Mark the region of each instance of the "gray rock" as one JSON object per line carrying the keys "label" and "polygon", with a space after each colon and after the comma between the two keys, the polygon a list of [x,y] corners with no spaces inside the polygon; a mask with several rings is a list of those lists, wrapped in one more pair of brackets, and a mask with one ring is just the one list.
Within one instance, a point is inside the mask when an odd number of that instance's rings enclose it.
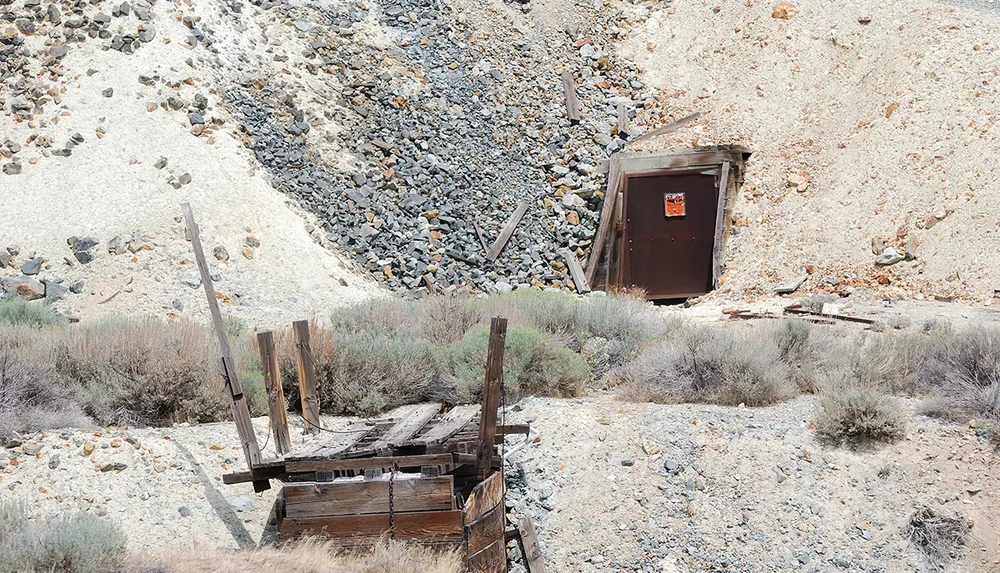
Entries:
{"label": "gray rock", "polygon": [[22,173],[22,167],[20,163],[15,161],[4,164],[2,170],[7,175],[16,175]]}
{"label": "gray rock", "polygon": [[678,474],[680,469],[678,463],[675,459],[671,458],[664,461],[664,469],[669,473],[674,475]]}
{"label": "gray rock", "polygon": [[626,457],[621,460],[621,465],[624,466],[629,467],[634,466],[635,462],[635,458],[630,457]]}
{"label": "gray rock", "polygon": [[241,496],[228,500],[229,504],[238,512],[246,512],[254,510],[254,503],[248,496]]}
{"label": "gray rock", "polygon": [[77,280],[72,283],[69,288],[70,292],[74,294],[81,294],[85,287],[85,282],[82,280]]}
{"label": "gray rock", "polygon": [[44,262],[44,257],[35,257],[22,265],[20,269],[24,275],[33,276],[39,273]]}
{"label": "gray rock", "polygon": [[59,454],[53,454],[49,460],[48,467],[53,470],[58,468],[60,463],[60,458]]}
{"label": "gray rock", "polygon": [[62,299],[68,291],[68,288],[58,283],[51,281],[42,281],[45,288],[45,301],[48,303],[52,303]]}
{"label": "gray rock", "polygon": [[185,506],[182,506],[177,508],[177,510],[180,516],[185,518],[191,516],[192,512],[189,508]]}
{"label": "gray rock", "polygon": [[168,161],[166,157],[162,156],[158,158],[154,164],[155,169],[161,169],[167,166]]}
{"label": "gray rock", "polygon": [[109,87],[102,90],[102,95],[107,98],[111,98],[112,97],[114,92],[113,88]]}
{"label": "gray rock", "polygon": [[22,451],[27,455],[32,456],[40,452],[44,448],[43,444],[35,442],[28,442],[23,444]]}
{"label": "gray rock", "polygon": [[181,278],[181,282],[186,285],[194,289],[196,289],[201,286],[202,283],[200,274],[197,270],[193,270],[184,274]]}
{"label": "gray rock", "polygon": [[877,257],[875,263],[880,266],[890,266],[895,264],[904,260],[905,256],[901,254],[893,247],[889,247]]}

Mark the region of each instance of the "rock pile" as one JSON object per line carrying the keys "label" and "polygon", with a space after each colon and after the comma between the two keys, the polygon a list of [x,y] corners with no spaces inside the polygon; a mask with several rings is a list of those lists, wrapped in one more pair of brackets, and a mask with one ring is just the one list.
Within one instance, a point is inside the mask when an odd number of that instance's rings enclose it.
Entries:
{"label": "rock pile", "polygon": [[[308,143],[311,119],[296,103],[294,91],[250,81],[227,92],[247,144],[270,173],[274,186],[296,197],[325,221],[327,232],[365,268],[398,292],[416,294],[459,285],[492,293],[519,286],[568,287],[569,278],[558,251],[567,248],[585,259],[596,229],[605,180],[597,165],[622,147],[631,133],[618,130],[618,117],[655,116],[656,103],[627,62],[613,62],[608,43],[619,34],[618,15],[610,13],[587,34],[574,25],[542,42],[530,36],[535,33],[498,20],[495,30],[473,27],[455,6],[423,0],[360,3],[317,10],[275,6],[271,9],[287,17],[307,46],[308,72],[333,75],[342,88],[333,105],[326,106],[325,119],[342,126],[345,146],[357,162],[353,172],[330,170]],[[521,200],[531,206],[495,265],[484,256]],[[567,120],[560,74],[566,69],[574,75],[584,116],[578,125]],[[375,22],[397,41],[383,50],[358,43],[354,31],[364,22]],[[631,136],[646,129],[634,127]]]}

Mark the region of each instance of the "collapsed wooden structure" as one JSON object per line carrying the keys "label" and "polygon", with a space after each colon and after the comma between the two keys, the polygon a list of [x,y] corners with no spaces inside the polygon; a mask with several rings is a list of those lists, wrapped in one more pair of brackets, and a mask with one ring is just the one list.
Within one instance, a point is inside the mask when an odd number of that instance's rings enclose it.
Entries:
{"label": "collapsed wooden structure", "polygon": [[270,423],[278,458],[264,461],[252,427],[245,397],[231,358],[231,352],[191,209],[186,203],[183,209],[223,354],[221,369],[249,470],[223,475],[224,484],[251,483],[257,492],[269,489],[271,479],[283,483],[275,508],[279,541],[307,535],[323,536],[343,548],[367,547],[387,537],[462,553],[470,572],[506,573],[508,541],[520,539],[529,573],[545,572],[544,565],[530,518],[508,531],[501,457],[497,453],[497,438],[516,433],[530,434],[530,427],[498,425],[507,319],[492,319],[482,403],[445,408],[439,403],[414,405],[395,417],[356,421],[334,430],[321,425],[307,321],[294,323],[299,383],[305,432],[319,435],[295,449],[288,432],[285,403],[272,332],[258,333],[258,345],[268,395]]}

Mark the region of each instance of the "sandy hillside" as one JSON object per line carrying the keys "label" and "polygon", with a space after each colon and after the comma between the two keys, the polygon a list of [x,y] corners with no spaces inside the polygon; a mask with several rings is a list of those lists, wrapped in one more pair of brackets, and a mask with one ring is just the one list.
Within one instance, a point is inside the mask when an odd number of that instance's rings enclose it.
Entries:
{"label": "sandy hillside", "polygon": [[[997,285],[998,193],[996,78],[1000,64],[1000,15],[994,5],[931,1],[874,3],[854,1],[834,4],[810,0],[794,1],[790,19],[773,18],[773,2],[722,2],[696,0],[628,7],[635,19],[629,38],[616,47],[644,70],[643,76],[675,109],[705,113],[699,124],[646,146],[729,143],[743,144],[754,151],[734,213],[736,228],[729,245],[730,261],[726,287],[735,295],[765,292],[812,269],[811,288],[830,278],[846,283],[899,287],[897,295],[967,293],[974,301],[989,298]],[[916,260],[877,270],[871,241],[878,238],[903,250],[914,236],[919,243]]]}
{"label": "sandy hillside", "polygon": [[[31,85],[44,91],[8,91],[0,121],[5,156],[21,167],[17,175],[0,174],[0,248],[17,247],[12,264],[18,268],[34,254],[48,260],[37,279],[60,281],[66,286],[83,279],[85,285],[81,294],[68,293],[56,306],[67,315],[87,318],[127,313],[207,318],[203,291],[198,287],[190,244],[185,241],[180,202],[190,202],[202,230],[202,239],[221,293],[227,297],[225,311],[255,325],[276,326],[372,295],[377,289],[355,272],[353,263],[333,252],[319,223],[271,185],[241,141],[221,91],[230,79],[220,71],[219,56],[203,46],[190,47],[191,31],[181,21],[185,14],[201,15],[181,4],[163,1],[149,6],[147,19],[137,19],[137,12],[113,17],[107,29],[120,35],[141,26],[156,32],[131,55],[108,47],[108,40],[93,38],[65,44],[66,55],[47,65],[45,53],[61,43],[53,38],[66,31],[73,13],[64,5],[65,19],[40,21],[34,34],[22,36],[34,57],[26,61]],[[93,262],[80,264],[66,240],[71,237],[97,238]],[[111,5],[83,6],[78,15],[88,19],[113,13]],[[10,111],[23,102],[36,105],[28,117]],[[201,8],[210,14],[226,8],[216,5]],[[227,250],[221,259],[212,255],[218,246]],[[0,276],[18,276],[17,269],[6,269]],[[69,156],[63,156],[64,142],[72,142]],[[119,237],[118,253],[108,252]],[[37,97],[49,90],[57,96]]]}

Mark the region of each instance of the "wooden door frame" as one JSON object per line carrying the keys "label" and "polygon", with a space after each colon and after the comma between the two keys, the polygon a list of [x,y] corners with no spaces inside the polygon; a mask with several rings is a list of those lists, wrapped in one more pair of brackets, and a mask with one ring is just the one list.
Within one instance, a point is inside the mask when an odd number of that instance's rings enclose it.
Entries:
{"label": "wooden door frame", "polygon": [[[629,177],[668,175],[694,170],[719,169],[719,176],[719,190],[716,223],[716,233],[713,246],[713,264],[712,290],[718,288],[720,279],[725,269],[725,244],[728,239],[733,201],[738,188],[742,182],[745,162],[752,153],[748,148],[737,146],[723,148],[691,149],[655,154],[636,152],[614,154],[608,163],[608,181],[599,226],[586,267],[586,275],[593,286],[605,243],[610,243],[608,247],[608,264],[605,276],[605,291],[611,286],[612,275],[620,286],[623,279],[624,218],[625,210],[624,199],[626,183]],[[618,254],[615,269],[611,268],[613,256],[617,250]]]}

